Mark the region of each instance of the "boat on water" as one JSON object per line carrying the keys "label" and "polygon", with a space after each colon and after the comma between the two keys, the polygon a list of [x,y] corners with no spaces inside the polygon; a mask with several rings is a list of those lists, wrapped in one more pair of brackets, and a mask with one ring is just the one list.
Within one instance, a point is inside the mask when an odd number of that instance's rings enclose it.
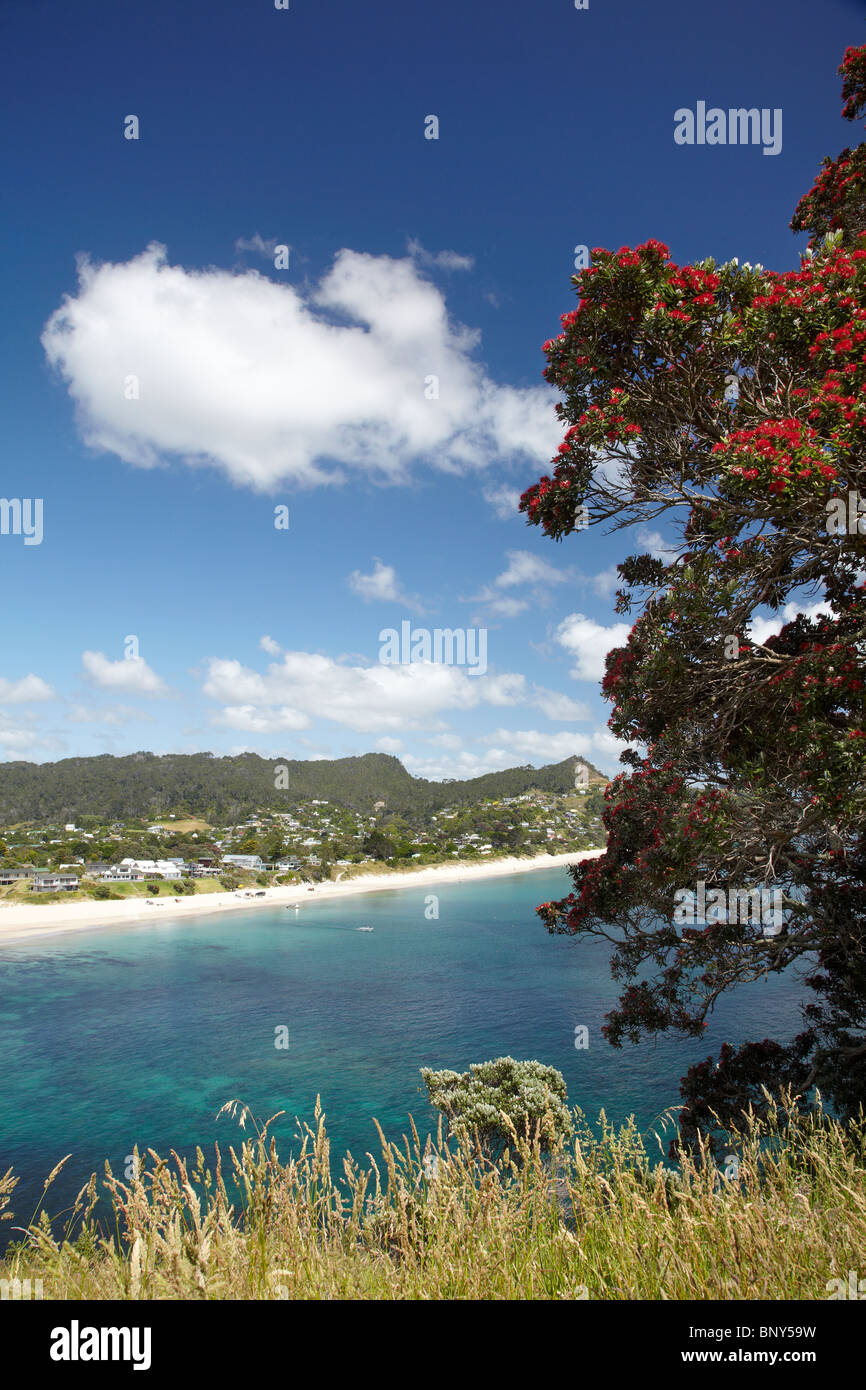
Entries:
{"label": "boat on water", "polygon": [[356,930],[363,932],[371,932],[375,929],[371,926],[367,925],[363,925]]}

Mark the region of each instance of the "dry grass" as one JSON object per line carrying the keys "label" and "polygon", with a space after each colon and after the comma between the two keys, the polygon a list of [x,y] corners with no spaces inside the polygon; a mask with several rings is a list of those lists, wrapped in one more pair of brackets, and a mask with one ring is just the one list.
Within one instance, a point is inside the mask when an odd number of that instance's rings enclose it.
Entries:
{"label": "dry grass", "polygon": [[[676,1173],[652,1156],[632,1123],[615,1131],[602,1116],[595,1130],[576,1112],[576,1138],[545,1157],[539,1134],[515,1137],[510,1150],[492,1160],[469,1141],[420,1140],[413,1124],[401,1147],[382,1142],[381,1157],[359,1164],[348,1154],[334,1174],[323,1117],[317,1107],[314,1125],[298,1125],[303,1141],[297,1157],[281,1164],[267,1124],[258,1127],[247,1109],[233,1101],[221,1110],[244,1126],[243,1142],[207,1165],[199,1149],[194,1164],[148,1152],[134,1181],[120,1181],[106,1164],[107,1220],[100,1216],[95,1174],[78,1196],[74,1228],[53,1236],[46,1216],[37,1212],[24,1237],[0,1263],[0,1278],[42,1278],[45,1298],[84,1299],[784,1299],[825,1299],[827,1281],[861,1265],[866,1244],[866,1133],[862,1124],[844,1128],[824,1116],[797,1122],[789,1112],[750,1122],[736,1140],[740,1176],[725,1180],[712,1162],[686,1161]],[[10,1172],[0,1179],[0,1210],[9,1203],[15,1181]]]}

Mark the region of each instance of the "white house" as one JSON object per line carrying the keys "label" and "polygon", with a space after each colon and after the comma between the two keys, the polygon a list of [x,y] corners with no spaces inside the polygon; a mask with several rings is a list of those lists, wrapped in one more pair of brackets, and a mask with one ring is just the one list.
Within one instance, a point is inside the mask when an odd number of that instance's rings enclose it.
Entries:
{"label": "white house", "polygon": [[181,878],[181,872],[177,865],[167,860],[137,860],[126,858],[121,861],[121,866],[139,870],[144,877],[150,875],[167,879],[177,879]]}
{"label": "white house", "polygon": [[76,875],[60,873],[45,872],[35,874],[31,887],[31,891],[78,891],[79,881]]}

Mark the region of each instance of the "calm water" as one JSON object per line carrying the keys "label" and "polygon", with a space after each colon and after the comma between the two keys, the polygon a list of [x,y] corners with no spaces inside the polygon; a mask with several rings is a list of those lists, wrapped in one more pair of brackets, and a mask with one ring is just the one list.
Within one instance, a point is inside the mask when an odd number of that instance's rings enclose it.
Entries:
{"label": "calm water", "polygon": [[[604,943],[550,938],[533,913],[536,903],[564,895],[570,882],[560,868],[474,884],[439,885],[439,920],[425,919],[425,889],[383,892],[334,903],[304,904],[300,913],[274,908],[178,923],[167,920],[0,948],[0,1174],[12,1165],[21,1179],[12,1205],[17,1221],[30,1217],[48,1173],[63,1154],[73,1153],[48,1205],[56,1213],[107,1157],[117,1174],[135,1145],[189,1153],[241,1138],[236,1123],[214,1119],[223,1102],[239,1096],[259,1118],[286,1110],[275,1131],[284,1158],[293,1142],[295,1115],[310,1119],[320,1092],[335,1156],[379,1151],[371,1117],[376,1115],[389,1137],[399,1138],[411,1111],[420,1130],[435,1128],[435,1115],[420,1090],[420,1066],[457,1068],[500,1055],[538,1059],[563,1071],[571,1100],[594,1120],[602,1107],[617,1122],[633,1112],[642,1128],[679,1099],[678,1080],[689,1064],[728,1042],[798,1032],[800,987],[795,979],[775,979],[747,987],[718,1007],[704,1041],[662,1041],[614,1050],[599,1036],[604,1015],[617,1000]],[[574,1029],[580,1023],[590,1028],[589,1050],[574,1050]],[[275,1028],[288,1028],[289,1049],[275,1049]]]}

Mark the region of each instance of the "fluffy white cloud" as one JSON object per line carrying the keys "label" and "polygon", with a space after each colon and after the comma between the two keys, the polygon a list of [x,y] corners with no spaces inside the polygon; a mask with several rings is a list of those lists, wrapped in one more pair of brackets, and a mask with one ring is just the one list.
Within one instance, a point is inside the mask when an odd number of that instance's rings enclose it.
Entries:
{"label": "fluffy white cloud", "polygon": [[592,717],[588,706],[583,702],[573,700],[568,696],[559,692],[552,691],[536,686],[534,690],[534,703],[550,720],[565,721],[587,721]]}
{"label": "fluffy white cloud", "polygon": [[572,577],[570,572],[558,570],[543,559],[528,551],[512,550],[506,552],[508,563],[505,569],[489,584],[484,586],[480,592],[465,601],[481,604],[491,616],[507,618],[513,617],[530,607],[530,599],[519,599],[502,592],[521,585],[534,585],[533,597],[536,606],[540,606],[546,601],[549,588],[567,581]]}
{"label": "fluffy white cloud", "polygon": [[378,751],[391,754],[397,754],[401,752],[404,746],[402,741],[399,739],[388,737],[378,739],[375,746]]}
{"label": "fluffy white cloud", "polygon": [[506,759],[505,766],[524,763],[528,760],[542,764],[562,761],[569,756],[577,755],[593,759],[593,754],[602,754],[607,761],[628,745],[614,739],[606,729],[600,728],[588,734],[577,734],[566,732],[549,733],[535,730],[523,730],[513,731],[501,728],[484,737],[481,741],[498,749],[500,756]]}
{"label": "fluffy white cloud", "polygon": [[424,778],[435,781],[450,778],[462,780],[478,776],[514,765],[503,758],[499,751],[480,754],[464,751],[452,757],[424,757],[408,754],[401,759],[413,776]]}
{"label": "fluffy white cloud", "polygon": [[374,568],[371,573],[365,574],[357,570],[352,572],[347,581],[350,589],[367,602],[378,601],[388,601],[399,602],[411,609],[418,609],[417,601],[404,594],[399,583],[394,567],[383,563],[378,557],[374,557]]}
{"label": "fluffy white cloud", "polygon": [[15,681],[0,677],[0,704],[15,704],[28,702],[52,700],[57,698],[54,689],[38,676],[31,673]]}
{"label": "fluffy white cloud", "polygon": [[750,638],[759,645],[763,645],[770,636],[777,635],[785,624],[794,620],[800,613],[812,620],[821,615],[832,616],[832,609],[826,601],[821,601],[805,608],[800,607],[792,602],[785,605],[781,615],[769,618],[753,617],[750,626]]}
{"label": "fluffy white cloud", "polygon": [[[51,316],[41,338],[48,360],[66,380],[86,443],[137,466],[152,467],[175,455],[191,464],[212,463],[233,481],[265,492],[284,480],[306,485],[339,480],[347,468],[402,482],[411,463],[426,460],[445,470],[458,471],[525,454],[538,463],[549,458],[561,436],[549,389],[498,386],[471,356],[480,335],[451,322],[440,290],[422,276],[415,261],[342,250],[317,286],[304,289],[269,279],[255,271],[191,270],[169,265],[165,248],[155,242],[125,264],[79,262],[79,288]],[[425,380],[434,374],[440,382],[438,399],[425,398]],[[139,398],[128,399],[125,381],[135,376]]]}
{"label": "fluffy white cloud", "polygon": [[577,659],[570,673],[576,680],[599,681],[604,677],[604,663],[607,652],[613,648],[624,645],[631,627],[623,622],[606,627],[577,612],[568,616],[560,623],[555,633],[555,640]]}
{"label": "fluffy white cloud", "polygon": [[538,766],[559,762],[575,755],[587,758],[608,774],[616,772],[619,753],[626,745],[615,739],[605,728],[596,728],[591,734],[547,733],[534,730],[510,730],[501,728],[479,740],[488,747],[481,753],[461,748],[460,741],[445,743],[445,736],[428,739],[429,743],[454,752],[456,756],[427,756],[405,755],[402,760],[413,775],[438,780],[448,777],[463,779],[528,763]]}
{"label": "fluffy white cloud", "polygon": [[496,588],[506,588],[529,583],[540,583],[559,584],[565,582],[569,578],[568,574],[558,570],[545,560],[530,552],[514,550],[506,552],[509,562],[508,567],[492,582]]}
{"label": "fluffy white cloud", "polygon": [[524,705],[537,708],[555,720],[581,720],[590,717],[584,706],[566,696],[529,683],[523,675],[512,673],[472,675],[467,668],[430,662],[352,666],[319,654],[288,651],[262,675],[232,659],[210,659],[203,687],[205,695],[224,706],[213,721],[229,727],[262,733],[308,727],[313,719],[326,719],[359,732],[388,734],[409,729],[441,728],[441,716],[447,712],[471,710],[481,706],[506,707]]}
{"label": "fluffy white cloud", "polygon": [[82,655],[82,665],[87,678],[100,688],[131,693],[151,695],[161,695],[166,693],[167,686],[142,657],[121,658],[113,662],[101,652],[85,651]]}
{"label": "fluffy white cloud", "polygon": [[256,733],[271,733],[300,730],[309,727],[310,719],[299,711],[287,707],[280,708],[259,709],[253,704],[228,706],[213,716],[213,723],[239,730]]}

